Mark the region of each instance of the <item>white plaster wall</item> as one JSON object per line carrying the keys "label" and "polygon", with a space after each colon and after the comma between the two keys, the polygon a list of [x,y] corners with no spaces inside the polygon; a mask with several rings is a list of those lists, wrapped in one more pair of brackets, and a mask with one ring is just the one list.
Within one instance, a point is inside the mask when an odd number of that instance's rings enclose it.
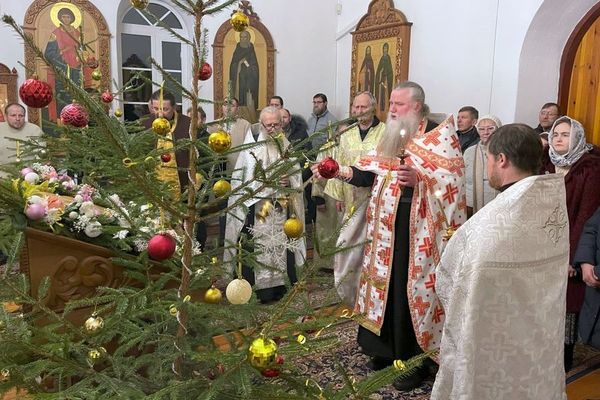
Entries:
{"label": "white plaster wall", "polygon": [[574,1],[552,0],[545,0],[535,15],[527,31],[522,49],[521,60],[519,67],[518,90],[516,94],[516,119],[532,124],[537,124],[537,116],[541,105],[546,102],[556,102],[558,98],[559,79],[561,58],[567,41],[577,24],[599,0],[580,0]]}
{"label": "white plaster wall", "polygon": [[[395,7],[403,12],[412,24],[409,73],[409,79],[420,83],[425,89],[428,102],[433,112],[455,113],[462,105],[474,105],[482,114],[491,113],[496,114],[505,122],[514,122],[519,65],[522,44],[529,25],[542,0],[455,0],[450,2],[443,0],[424,0],[420,1],[394,0]],[[366,12],[369,0],[337,0],[342,7],[342,12],[338,19],[338,98],[349,98],[350,58],[342,54],[351,52],[351,36],[345,32],[352,30],[362,15]]]}
{"label": "white plaster wall", "polygon": [[[325,92],[330,98],[330,102],[335,108],[336,62],[336,47],[335,43],[336,23],[335,0],[301,0],[301,7],[291,7],[292,2],[288,0],[253,0],[252,4],[255,11],[270,31],[277,51],[275,57],[275,93],[282,96],[291,111],[308,117],[312,109],[312,96],[318,92]],[[106,20],[113,38],[111,42],[111,70],[114,80],[120,81],[119,70],[118,22],[129,7],[129,0],[91,0],[100,11]],[[24,69],[17,62],[24,63],[24,54],[22,42],[6,25],[0,23],[0,37],[4,41],[0,55],[0,62],[19,70],[19,85],[25,77]],[[32,1],[0,0],[0,11],[13,17],[18,23],[22,25],[25,13]],[[215,16],[204,18],[204,25],[209,31],[209,50],[208,61],[212,62],[212,45],[217,28],[230,17],[231,7]],[[213,97],[212,79],[203,83],[201,87],[201,96],[208,99]],[[193,24],[191,17],[183,17],[183,22],[191,33]],[[212,107],[206,107],[208,118],[212,118]]]}

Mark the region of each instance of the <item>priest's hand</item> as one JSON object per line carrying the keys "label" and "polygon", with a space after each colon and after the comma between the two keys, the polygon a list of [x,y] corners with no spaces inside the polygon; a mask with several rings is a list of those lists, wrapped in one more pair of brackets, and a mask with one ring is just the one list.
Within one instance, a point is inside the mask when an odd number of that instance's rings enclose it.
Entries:
{"label": "priest's hand", "polygon": [[582,265],[581,263],[582,277],[583,280],[588,286],[593,287],[600,288],[600,281],[598,277],[594,274],[594,266],[588,263],[583,263]]}
{"label": "priest's hand", "polygon": [[310,165],[310,169],[316,179],[325,179],[320,174],[318,170],[318,163],[315,163]]}
{"label": "priest's hand", "polygon": [[408,165],[404,164],[399,166],[398,176],[400,184],[407,187],[415,187],[418,181],[418,175],[417,170]]}

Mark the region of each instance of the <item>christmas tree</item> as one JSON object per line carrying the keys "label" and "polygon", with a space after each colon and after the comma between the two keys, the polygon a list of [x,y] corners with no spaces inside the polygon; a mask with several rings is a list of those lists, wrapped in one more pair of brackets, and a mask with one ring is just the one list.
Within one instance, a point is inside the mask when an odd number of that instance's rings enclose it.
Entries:
{"label": "christmas tree", "polygon": [[[357,383],[340,364],[338,371],[346,383],[342,390],[319,385],[313,376],[304,376],[294,362],[320,351],[334,353],[340,339],[332,333],[336,325],[351,318],[351,311],[327,306],[338,300],[334,289],[314,300],[315,288],[332,287],[319,272],[319,264],[305,260],[298,268],[298,282],[286,282],[287,294],[275,304],[261,305],[241,273],[241,265],[267,269],[287,261],[277,258],[282,249],[293,251],[307,235],[300,221],[286,212],[297,189],[279,186],[280,181],[319,156],[316,150],[306,153],[302,142],[288,148],[278,147],[280,158],[269,166],[255,164],[253,184],[239,184],[233,191],[219,167],[230,148],[231,141],[227,132],[219,131],[206,138],[198,135],[202,127],[197,114],[192,112],[188,139],[175,142],[166,135],[172,129],[168,120],[157,117],[149,130],[136,123],[125,123],[107,112],[107,104],[131,88],[94,94],[86,91],[51,63],[47,63],[75,100],[61,111],[60,135],[18,144],[16,163],[5,167],[14,177],[0,180],[0,249],[10,257],[0,285],[0,298],[6,306],[0,311],[0,391],[17,388],[31,398],[165,398],[262,398],[363,398],[418,365],[426,355],[378,372]],[[66,264],[62,275],[35,280],[15,267],[19,258],[37,251],[28,244],[38,231],[99,246],[110,252],[110,261],[119,273],[107,280],[103,263],[73,267]],[[255,224],[239,242],[201,248],[195,239],[195,224],[221,216],[267,189],[276,194],[264,212],[262,224]],[[211,74],[205,59],[206,35],[202,28],[202,19],[224,11],[238,1],[230,0],[172,0],[173,6],[195,18],[194,38],[188,39],[169,31],[192,50],[194,77],[189,86],[180,84],[163,71],[167,84],[176,86],[191,102],[194,111],[203,100],[199,99],[200,82]],[[157,170],[171,164],[172,155],[182,151],[188,155],[186,190],[176,192]],[[30,108],[47,106],[52,93],[45,83],[32,78],[21,87],[21,98]],[[12,26],[41,60],[48,61],[10,17],[4,16],[4,22]],[[248,17],[238,9],[230,18],[234,30],[243,31],[248,25]],[[236,251],[234,274],[221,260],[225,247]],[[313,237],[322,254],[331,254],[344,249],[326,247]],[[131,0],[133,7],[144,8],[148,1]],[[224,199],[231,199],[225,209],[218,207]],[[170,144],[164,148],[155,146],[161,140]],[[270,245],[261,247],[252,242],[259,240]],[[162,89],[165,82],[153,82]]]}

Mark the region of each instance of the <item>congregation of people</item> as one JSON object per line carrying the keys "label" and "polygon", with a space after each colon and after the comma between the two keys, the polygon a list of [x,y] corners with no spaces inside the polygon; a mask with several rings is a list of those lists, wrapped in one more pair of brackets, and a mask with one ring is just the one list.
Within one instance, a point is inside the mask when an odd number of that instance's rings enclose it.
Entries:
{"label": "congregation of people", "polygon": [[[220,220],[220,238],[225,248],[223,262],[233,272],[240,258],[237,251],[253,252],[256,246],[269,246],[270,252],[259,252],[258,263],[269,267],[242,265],[242,274],[253,286],[260,302],[270,303],[281,299],[298,278],[298,269],[307,262],[306,239],[302,236],[293,248],[275,247],[264,236],[249,240],[266,222],[265,209],[283,221],[291,216],[315,227],[315,242],[331,244],[315,246],[313,258],[333,270],[333,282],[341,300],[353,310],[352,317],[359,325],[357,340],[362,352],[370,357],[369,368],[379,370],[427,351],[433,359],[393,382],[398,391],[418,388],[439,363],[431,398],[437,399],[565,399],[565,372],[572,369],[575,343],[581,341],[600,348],[600,148],[587,142],[582,123],[563,114],[555,102],[541,106],[538,127],[533,128],[521,123],[503,124],[494,114],[480,115],[475,106],[460,107],[455,120],[452,115],[433,121],[421,85],[408,81],[397,84],[390,92],[386,121],[376,116],[379,98],[369,91],[358,92],[351,103],[351,122],[340,124],[328,108],[328,96],[319,92],[312,97],[313,112],[307,119],[285,108],[282,96],[272,97],[254,125],[239,116],[240,101],[233,97],[223,101],[222,118],[199,132],[202,138],[220,128],[231,134],[232,151],[227,152],[218,173],[230,181],[233,194],[219,206],[232,209]],[[149,129],[154,118],[163,117],[171,121],[171,133],[156,142],[157,149],[176,148],[178,140],[189,138],[190,117],[177,112],[173,94],[155,92],[149,101],[149,116],[141,123]],[[7,121],[0,124],[0,164],[11,163],[9,138],[23,139],[41,134],[38,127],[25,121],[25,110],[20,104],[9,104],[4,111]],[[161,179],[171,182],[175,194],[183,192],[188,184],[189,152],[179,149],[159,173]],[[334,177],[320,175],[318,161],[331,156],[340,166]],[[207,241],[206,226],[198,223],[196,238],[204,248]],[[311,155],[312,159],[299,157],[287,159],[287,150]],[[206,114],[199,108],[200,127],[206,123]],[[286,165],[286,173],[272,167]]]}

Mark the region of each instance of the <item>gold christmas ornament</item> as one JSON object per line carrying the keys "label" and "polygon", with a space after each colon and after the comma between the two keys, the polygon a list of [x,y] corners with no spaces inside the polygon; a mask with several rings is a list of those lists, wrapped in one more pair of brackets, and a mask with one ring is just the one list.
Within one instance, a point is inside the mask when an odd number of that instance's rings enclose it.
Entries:
{"label": "gold christmas ornament", "polygon": [[213,192],[216,197],[222,197],[229,193],[231,189],[231,186],[229,182],[223,179],[219,179],[213,186]]}
{"label": "gold christmas ornament", "polygon": [[250,20],[249,17],[240,10],[238,10],[231,16],[230,21],[230,23],[235,31],[240,32],[246,30],[249,25]]}
{"label": "gold christmas ornament", "polygon": [[286,220],[283,228],[284,232],[288,238],[293,239],[301,237],[303,233],[303,223],[299,219],[293,216]]}
{"label": "gold christmas ornament", "polygon": [[207,303],[213,304],[217,304],[221,301],[222,297],[222,293],[219,289],[214,286],[212,286],[205,292],[204,297],[204,301]]}
{"label": "gold christmas ornament", "polygon": [[248,351],[248,359],[251,365],[256,368],[261,370],[267,368],[276,362],[277,352],[277,344],[271,339],[261,337],[254,340],[251,344]]}
{"label": "gold christmas ornament", "polygon": [[93,364],[94,363],[101,360],[105,357],[106,357],[107,353],[106,349],[103,347],[99,347],[94,349],[89,350],[87,355],[88,361]]}
{"label": "gold christmas ornament", "polygon": [[404,371],[406,370],[406,366],[404,362],[401,360],[395,360],[393,363],[395,369],[399,370],[400,371]]}
{"label": "gold christmas ornament", "polygon": [[169,121],[165,118],[161,117],[155,119],[152,123],[152,130],[157,134],[162,136],[167,134],[170,130],[171,129],[171,125]]}
{"label": "gold christmas ornament", "polygon": [[123,114],[122,110],[118,108],[114,110],[114,116],[118,118],[120,118]]}
{"label": "gold christmas ornament", "polygon": [[209,135],[208,144],[211,149],[217,153],[222,153],[226,151],[231,147],[232,141],[231,136],[226,131],[219,130]]}
{"label": "gold christmas ornament", "polygon": [[103,318],[99,316],[95,313],[94,313],[84,322],[84,327],[87,333],[92,334],[99,332],[104,326],[104,322]]}
{"label": "gold christmas ornament", "polygon": [[130,0],[131,5],[135,8],[141,10],[143,10],[148,6],[149,0]]}
{"label": "gold christmas ornament", "polygon": [[92,71],[91,76],[92,79],[96,81],[100,81],[102,78],[102,74],[99,70],[95,69],[97,70]]}
{"label": "gold christmas ornament", "polygon": [[228,285],[226,289],[226,297],[231,304],[246,304],[252,296],[252,288],[250,284],[247,280],[243,279],[233,279]]}

